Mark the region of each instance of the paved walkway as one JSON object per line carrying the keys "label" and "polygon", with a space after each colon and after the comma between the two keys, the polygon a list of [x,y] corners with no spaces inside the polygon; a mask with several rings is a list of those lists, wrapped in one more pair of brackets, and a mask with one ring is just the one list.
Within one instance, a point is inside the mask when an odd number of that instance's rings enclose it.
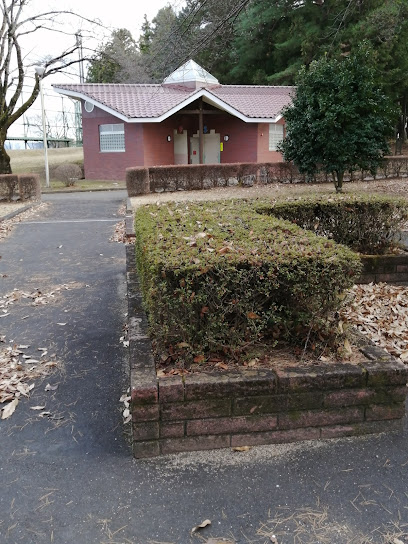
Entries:
{"label": "paved walkway", "polygon": [[[0,294],[4,295],[16,288],[30,292],[37,288],[45,293],[63,284],[74,282],[48,305],[33,307],[26,298],[12,305],[9,316],[0,319],[0,335],[5,335],[7,342],[30,345],[32,350],[46,346],[61,368],[35,387],[30,398],[22,400],[11,418],[0,422],[0,543],[41,543],[70,544],[117,543],[147,544],[156,542],[181,544],[203,541],[190,533],[192,528],[208,518],[213,523],[199,533],[205,541],[211,537],[222,537],[236,543],[269,542],[268,538],[257,535],[257,530],[278,512],[295,518],[277,527],[271,522],[266,528],[276,535],[278,544],[294,542],[296,523],[306,519],[301,507],[329,515],[317,523],[320,541],[346,543],[351,535],[367,534],[390,522],[406,523],[408,519],[408,451],[406,434],[359,438],[284,446],[264,446],[240,454],[226,450],[176,455],[158,459],[136,461],[132,459],[126,430],[123,426],[119,398],[127,386],[126,352],[119,342],[126,313],[125,282],[125,247],[109,241],[125,193],[108,192],[45,196],[49,208],[16,227],[11,236],[0,243]],[[44,405],[55,419],[41,418],[30,407]],[[308,529],[299,542],[310,543],[319,541],[315,533]],[[371,541],[377,543],[385,542],[378,532]],[[59,388],[53,391],[44,391],[47,383]]]}

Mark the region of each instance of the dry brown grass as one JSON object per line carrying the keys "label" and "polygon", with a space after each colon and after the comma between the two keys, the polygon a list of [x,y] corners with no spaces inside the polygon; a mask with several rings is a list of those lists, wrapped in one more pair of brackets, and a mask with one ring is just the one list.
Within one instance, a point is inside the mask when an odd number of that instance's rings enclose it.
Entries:
{"label": "dry brown grass", "polygon": [[[12,150],[8,151],[11,161],[11,166],[14,173],[18,174],[27,172],[40,174],[40,176],[44,176],[44,153],[43,149],[36,149],[34,150]],[[48,149],[48,156],[50,167],[57,166],[61,163],[83,161],[83,148],[61,148],[59,149]]]}

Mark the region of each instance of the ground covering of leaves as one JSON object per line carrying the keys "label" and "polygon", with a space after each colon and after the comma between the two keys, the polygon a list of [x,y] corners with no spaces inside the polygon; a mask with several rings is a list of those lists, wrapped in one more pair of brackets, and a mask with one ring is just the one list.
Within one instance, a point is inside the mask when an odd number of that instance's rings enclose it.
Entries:
{"label": "ground covering of leaves", "polygon": [[[13,415],[21,397],[28,397],[36,384],[35,380],[41,381],[60,365],[55,359],[55,354],[50,355],[47,347],[33,347],[25,344],[11,343],[7,344],[5,336],[0,336],[0,405],[1,419],[6,419]],[[38,289],[31,291],[25,291],[16,288],[12,291],[0,297],[0,320],[11,318],[14,307],[18,303],[26,303],[28,312],[34,307],[38,307],[56,302],[63,292],[83,286],[75,281],[69,283],[56,286],[47,291]],[[30,409],[39,410],[38,416],[51,418],[56,417],[46,411],[42,411],[46,406],[35,406]],[[58,387],[47,384],[44,390],[51,391]],[[65,322],[59,322],[58,326],[66,326]],[[29,318],[31,314],[26,314],[21,319]]]}
{"label": "ground covering of leaves", "polygon": [[[14,344],[6,347],[0,350],[0,403],[1,419],[7,419],[13,414],[22,396],[28,398],[35,385],[34,380],[43,378],[49,374],[57,365],[56,361],[49,358],[48,353],[48,349],[42,347],[28,351],[31,347],[28,345],[18,345]],[[43,416],[47,412],[41,412],[45,406],[37,406],[30,409],[41,411],[38,415]],[[0,341],[5,343],[5,337],[1,336]]]}
{"label": "ground covering of leaves", "polygon": [[[114,227],[114,231],[111,237],[110,236],[110,241],[127,244],[133,244],[135,239],[128,238],[126,232],[126,220],[124,219],[116,223]],[[118,210],[117,214],[123,216],[126,212],[126,206],[122,205]]]}
{"label": "ground covering of leaves", "polygon": [[12,306],[17,302],[21,300],[25,300],[29,301],[31,306],[40,306],[48,304],[54,300],[63,290],[70,290],[75,287],[78,287],[78,284],[74,282],[70,282],[70,283],[57,286],[48,291],[42,292],[41,290],[37,289],[31,292],[20,290],[16,288],[12,291],[0,297],[0,319],[9,316],[12,310]]}
{"label": "ground covering of leaves", "polygon": [[43,211],[48,205],[46,202],[29,209],[11,218],[12,219],[2,220],[0,218],[0,240],[3,239],[9,235],[16,224],[17,224],[32,217],[39,212]]}
{"label": "ground covering of leaves", "polygon": [[404,362],[408,362],[408,287],[392,285],[386,283],[370,284],[365,285],[361,284],[353,286],[350,292],[351,301],[343,308],[342,315],[347,322],[353,325],[373,342]]}

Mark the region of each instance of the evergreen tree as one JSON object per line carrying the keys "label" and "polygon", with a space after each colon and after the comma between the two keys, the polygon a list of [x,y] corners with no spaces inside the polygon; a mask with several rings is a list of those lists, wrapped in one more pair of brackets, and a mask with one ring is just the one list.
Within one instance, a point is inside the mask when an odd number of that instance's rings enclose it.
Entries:
{"label": "evergreen tree", "polygon": [[128,29],[121,29],[113,30],[110,41],[100,46],[96,54],[91,58],[88,69],[87,76],[87,82],[92,83],[126,83],[131,82],[138,83],[147,81],[149,79],[143,67],[141,56],[136,43]]}
{"label": "evergreen tree", "polygon": [[280,147],[286,161],[294,162],[301,172],[313,177],[319,170],[332,174],[336,190],[341,193],[345,171],[359,168],[374,171],[380,164],[383,156],[389,151],[387,142],[392,130],[392,110],[389,99],[376,86],[373,53],[363,44],[355,53],[341,60],[324,57],[301,69],[297,84],[297,90],[292,104],[282,111],[285,118],[287,134]]}

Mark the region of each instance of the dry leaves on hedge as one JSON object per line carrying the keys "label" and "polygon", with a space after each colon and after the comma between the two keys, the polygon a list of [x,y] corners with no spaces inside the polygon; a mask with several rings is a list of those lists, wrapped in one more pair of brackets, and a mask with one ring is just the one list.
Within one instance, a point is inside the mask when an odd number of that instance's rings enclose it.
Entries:
{"label": "dry leaves on hedge", "polygon": [[408,362],[408,287],[390,285],[385,283],[365,285],[356,285],[351,289],[350,293],[353,298],[350,304],[342,310],[343,319],[356,326],[358,330],[372,340],[376,345],[386,349],[389,353],[405,362]]}
{"label": "dry leaves on hedge", "polygon": [[31,391],[35,386],[34,380],[45,376],[51,372],[51,370],[57,366],[57,362],[48,360],[43,356],[47,354],[46,348],[37,348],[38,358],[30,355],[25,351],[31,346],[21,345],[8,346],[0,350],[0,401],[1,419],[6,419],[13,414],[21,397],[29,397]]}

